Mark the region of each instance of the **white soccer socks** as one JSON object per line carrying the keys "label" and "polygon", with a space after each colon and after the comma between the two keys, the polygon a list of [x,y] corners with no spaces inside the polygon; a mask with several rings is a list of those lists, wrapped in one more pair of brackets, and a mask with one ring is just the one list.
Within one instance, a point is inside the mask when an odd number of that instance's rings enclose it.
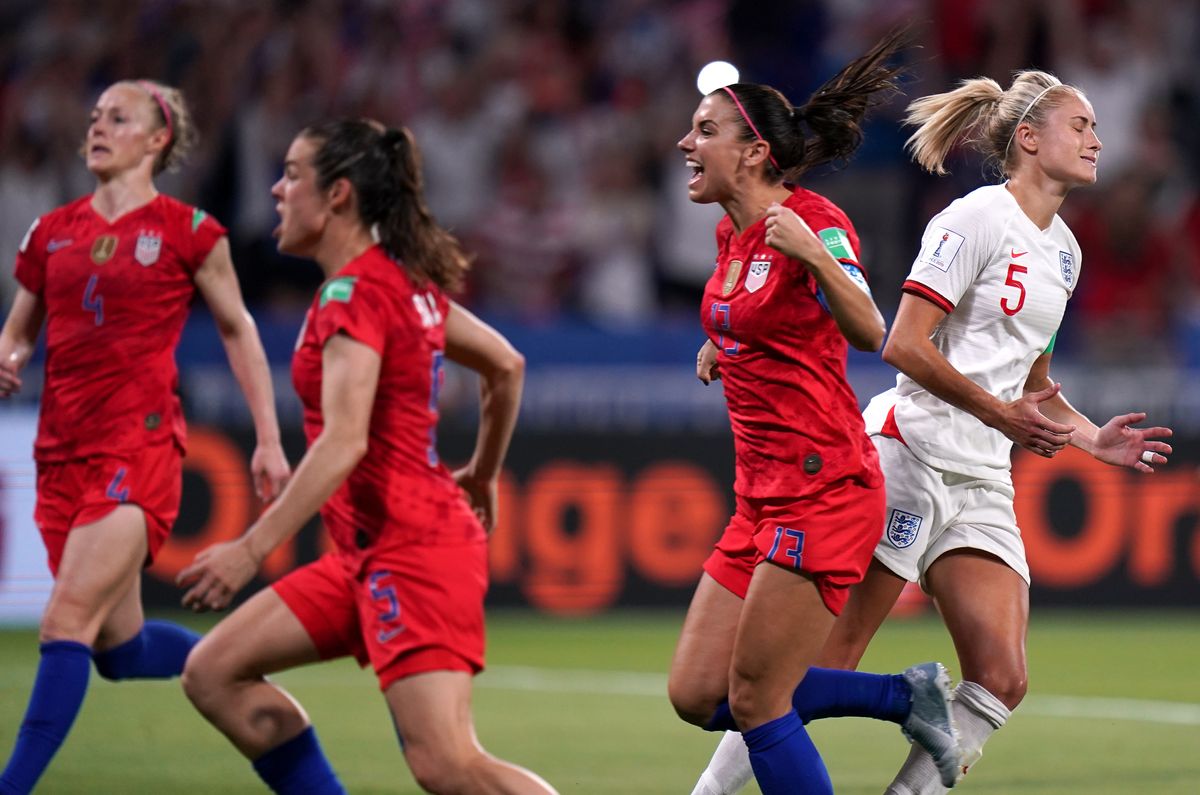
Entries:
{"label": "white soccer socks", "polygon": [[723,735],[715,752],[691,795],[733,795],[741,790],[754,776],[748,752],[740,732],[726,731]]}
{"label": "white soccer socks", "polygon": [[[977,762],[982,755],[983,746],[992,733],[1003,726],[1011,715],[1011,711],[991,693],[977,683],[964,681],[955,688],[952,708],[963,756],[964,769]],[[941,784],[938,769],[929,753],[914,743],[908,757],[884,795],[944,795],[949,791]]]}

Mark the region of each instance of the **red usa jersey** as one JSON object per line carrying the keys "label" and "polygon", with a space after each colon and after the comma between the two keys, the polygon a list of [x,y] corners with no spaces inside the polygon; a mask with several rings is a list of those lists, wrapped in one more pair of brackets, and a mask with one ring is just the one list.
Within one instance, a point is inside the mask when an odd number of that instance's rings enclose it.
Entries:
{"label": "red usa jersey", "polygon": [[16,278],[21,285],[41,298],[47,310],[45,381],[35,453],[37,460],[63,460],[107,452],[124,452],[172,438],[183,449],[187,437],[178,394],[178,377],[174,354],[195,290],[193,277],[226,229],[205,213],[161,193],[152,201],[109,222],[92,208],[90,194],[37,219],[23,241],[16,262]]}
{"label": "red usa jersey", "polygon": [[[718,259],[716,268],[706,287],[700,316],[708,337],[718,348],[718,362],[734,436],[736,465],[735,492],[753,498],[804,496],[817,492],[830,482],[851,476],[872,487],[883,482],[876,454],[866,435],[855,395],[845,377],[846,341],[824,304],[815,278],[802,263],[773,250],[765,242],[765,219],[761,219],[737,235],[727,215],[717,226]],[[783,204],[799,214],[851,276],[866,287],[858,260],[858,238],[846,215],[830,201],[801,187]]]}
{"label": "red usa jersey", "polygon": [[[360,550],[385,536],[387,542],[458,543],[471,539],[441,537],[448,527],[462,525],[441,520],[461,513],[461,492],[436,452],[437,395],[442,382],[448,298],[434,284],[416,285],[406,268],[376,245],[352,261],[321,287],[308,311],[292,362],[293,383],[303,405],[305,435],[310,446],[323,429],[321,399],[323,347],[334,334],[342,333],[378,352],[382,361],[371,417],[367,453],[320,512],[336,544],[345,551]],[[485,537],[483,527],[476,522],[470,529],[472,539]]]}

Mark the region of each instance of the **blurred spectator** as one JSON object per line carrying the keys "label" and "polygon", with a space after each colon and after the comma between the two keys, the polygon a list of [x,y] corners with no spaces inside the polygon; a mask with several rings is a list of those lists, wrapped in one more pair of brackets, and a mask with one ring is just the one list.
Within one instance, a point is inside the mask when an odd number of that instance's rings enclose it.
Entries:
{"label": "blurred spectator", "polygon": [[[1055,61],[1060,79],[1078,85],[1086,92],[1096,114],[1098,131],[1104,144],[1100,162],[1103,173],[1101,179],[1125,172],[1136,165],[1140,123],[1147,108],[1161,100],[1168,88],[1159,59],[1162,38],[1153,29],[1166,21],[1149,19],[1143,11],[1153,4],[1112,4],[1113,13],[1088,19],[1082,12],[1082,4],[1058,3],[1050,7],[1059,10],[1060,22],[1053,26],[1059,37]],[[1080,35],[1081,28],[1088,35]]]}
{"label": "blurred spectator", "polygon": [[590,318],[605,324],[629,326],[645,325],[654,321],[656,303],[652,264],[649,258],[655,196],[640,178],[642,167],[637,152],[611,142],[596,153],[578,212],[578,243],[581,269],[578,300],[581,311]]}
{"label": "blurred spectator", "polygon": [[[716,254],[710,231],[719,210],[686,202],[686,174],[675,146],[696,96],[695,72],[710,59],[734,60],[746,81],[778,84],[797,97],[829,76],[830,68],[898,22],[909,21],[920,50],[912,51],[912,93],[931,94],[964,77],[984,74],[1004,82],[1015,67],[1043,67],[1081,85],[1094,102],[1105,147],[1088,230],[1080,297],[1089,331],[1078,340],[1096,357],[1105,346],[1091,338],[1130,319],[1160,358],[1184,359],[1197,308],[1194,273],[1200,247],[1195,231],[1200,152],[1192,143],[1200,120],[1200,5],[1190,0],[716,0],[250,0],[214,3],[201,0],[13,0],[0,6],[0,159],[1,243],[10,250],[39,211],[92,188],[77,160],[79,118],[87,114],[97,87],[122,77],[160,77],[185,86],[204,127],[191,170],[169,176],[165,187],[201,204],[229,226],[240,277],[251,305],[295,314],[295,295],[307,294],[318,275],[273,252],[274,205],[267,190],[281,168],[281,131],[334,114],[367,115],[413,128],[425,155],[426,188],[434,215],[478,251],[468,302],[483,311],[502,311],[544,323],[572,313],[611,325],[678,311],[691,316]],[[976,163],[952,157],[953,178],[933,184],[912,166],[903,150],[902,97],[877,112],[859,156],[830,185],[859,230],[876,297],[885,310],[894,308],[921,229],[934,209],[985,180]],[[1172,265],[1118,261],[1105,245],[1129,252],[1136,236],[1166,236],[1178,250]],[[1137,308],[1113,300],[1114,279],[1137,283]],[[1113,214],[1149,191],[1155,208],[1131,207],[1145,230]],[[1103,355],[1120,359],[1130,335],[1120,334]]]}
{"label": "blurred spectator", "polygon": [[[54,208],[59,198],[54,171],[45,144],[25,127],[19,127],[2,146],[6,156],[0,162],[0,250],[11,261],[14,257],[34,219]],[[11,266],[0,269],[0,298],[5,314],[15,292],[16,283]]]}
{"label": "blurred spectator", "polygon": [[1176,326],[1176,343],[1181,355],[1181,363],[1190,370],[1200,373],[1200,192],[1194,188],[1189,196],[1187,205],[1181,217],[1180,232],[1183,242],[1183,254],[1177,270],[1180,275],[1177,285],[1173,289],[1178,310],[1175,314]]}
{"label": "blurred spectator", "polygon": [[1172,295],[1179,285],[1173,277],[1181,255],[1182,241],[1171,233],[1163,217],[1156,212],[1155,183],[1147,174],[1132,171],[1117,175],[1103,194],[1092,193],[1090,206],[1073,221],[1073,227],[1084,255],[1078,292],[1072,302],[1072,321],[1079,333],[1079,351],[1092,363],[1103,365],[1160,364],[1170,363],[1170,316],[1163,310],[1172,305]]}
{"label": "blurred spectator", "polygon": [[[660,269],[659,276],[660,296],[666,308],[694,318],[698,316],[704,286],[716,267],[717,248],[713,230],[725,212],[718,204],[703,205],[690,202],[684,187],[691,172],[685,168],[683,154],[675,151],[664,158],[662,168],[664,175],[659,193],[654,241]],[[687,131],[682,129],[680,137]]]}
{"label": "blurred spectator", "polygon": [[431,93],[429,107],[414,117],[410,125],[421,147],[427,186],[426,194],[430,209],[441,224],[455,233],[472,231],[497,188],[498,173],[494,166],[501,145],[524,111],[522,95],[509,84],[489,84],[484,76],[473,69],[461,69],[440,80]]}
{"label": "blurred spectator", "polygon": [[483,311],[533,323],[546,323],[561,315],[569,303],[577,262],[572,245],[577,219],[577,210],[554,198],[550,181],[531,154],[531,135],[523,128],[510,135],[500,155],[499,188],[481,217],[481,222],[467,240],[478,256],[470,274],[472,301]]}

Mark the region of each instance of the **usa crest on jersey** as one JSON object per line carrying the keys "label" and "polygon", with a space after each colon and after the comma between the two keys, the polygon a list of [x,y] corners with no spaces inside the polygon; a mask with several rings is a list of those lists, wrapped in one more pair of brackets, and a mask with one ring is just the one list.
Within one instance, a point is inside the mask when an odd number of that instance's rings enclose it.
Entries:
{"label": "usa crest on jersey", "polygon": [[141,231],[137,237],[134,254],[135,260],[144,267],[150,266],[157,262],[161,253],[162,239],[161,233],[154,231]]}
{"label": "usa crest on jersey", "polygon": [[745,284],[746,291],[751,293],[755,292],[763,286],[765,282],[769,272],[771,264],[770,260],[753,260],[750,265]]}

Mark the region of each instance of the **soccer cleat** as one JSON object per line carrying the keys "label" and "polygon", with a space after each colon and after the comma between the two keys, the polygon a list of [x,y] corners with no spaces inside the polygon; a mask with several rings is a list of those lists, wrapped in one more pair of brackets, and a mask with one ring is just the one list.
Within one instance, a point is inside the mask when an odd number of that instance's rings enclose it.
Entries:
{"label": "soccer cleat", "polygon": [[957,730],[952,717],[950,679],[944,666],[936,661],[909,667],[902,674],[912,689],[912,704],[910,713],[902,725],[902,730],[909,739],[918,743],[930,753],[938,769],[943,787],[952,788],[962,778],[964,763]]}

